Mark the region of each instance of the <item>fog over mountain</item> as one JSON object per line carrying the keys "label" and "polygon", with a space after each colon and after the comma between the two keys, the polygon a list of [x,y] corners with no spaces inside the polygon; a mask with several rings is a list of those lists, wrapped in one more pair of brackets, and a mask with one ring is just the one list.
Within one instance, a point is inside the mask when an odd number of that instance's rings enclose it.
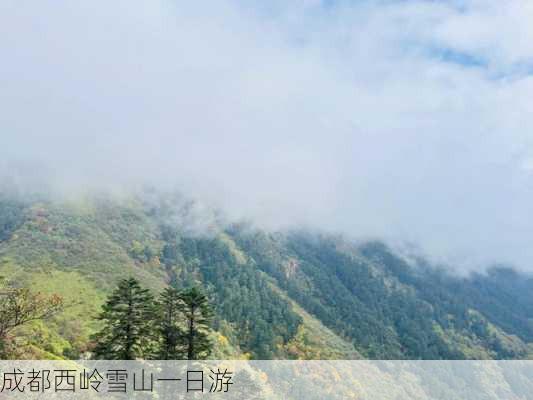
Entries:
{"label": "fog over mountain", "polygon": [[126,187],[146,183],[167,188],[176,186],[189,195],[226,211],[233,218],[246,218],[275,229],[301,225],[342,232],[357,237],[376,237],[417,244],[424,253],[465,269],[499,262],[511,263],[522,269],[533,271],[533,99],[533,3],[527,0],[401,1],[300,1],[248,2],[233,0],[181,2],[167,0],[91,2],[6,0],[0,3],[0,166],[2,173],[37,186],[50,179],[64,194],[92,188]]}

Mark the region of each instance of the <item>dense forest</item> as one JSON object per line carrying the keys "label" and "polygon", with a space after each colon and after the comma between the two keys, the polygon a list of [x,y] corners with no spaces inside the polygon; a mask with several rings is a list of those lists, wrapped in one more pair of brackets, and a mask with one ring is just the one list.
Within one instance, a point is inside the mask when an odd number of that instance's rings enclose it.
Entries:
{"label": "dense forest", "polygon": [[533,279],[506,267],[496,267],[466,277],[456,276],[421,259],[408,261],[381,242],[354,242],[341,236],[308,231],[266,232],[245,223],[230,223],[216,211],[207,216],[197,212],[196,203],[177,195],[144,194],[130,197],[92,196],[76,200],[62,201],[0,193],[0,275],[22,287],[62,298],[62,308],[45,320],[35,320],[16,329],[18,358],[81,358],[94,351],[94,338],[103,330],[102,309],[123,277],[132,276],[157,297],[170,287],[178,291],[201,288],[214,312],[209,322],[210,358],[270,359],[275,358],[304,359],[361,358],[384,359],[508,359],[531,357],[533,348]]}

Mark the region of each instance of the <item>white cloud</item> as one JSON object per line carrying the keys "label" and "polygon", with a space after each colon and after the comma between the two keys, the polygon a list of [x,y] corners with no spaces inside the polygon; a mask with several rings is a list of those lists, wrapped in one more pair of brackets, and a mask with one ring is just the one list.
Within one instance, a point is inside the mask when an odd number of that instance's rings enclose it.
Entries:
{"label": "white cloud", "polygon": [[[531,174],[526,167],[533,156],[533,103],[531,99],[533,80],[526,69],[533,56],[532,42],[533,10],[529,1],[383,2],[349,2],[326,7],[315,1],[276,2],[270,7],[248,2],[96,1],[86,2],[17,0],[0,3],[0,130],[0,156],[4,159],[44,160],[61,181],[82,185],[117,184],[148,180],[158,183],[178,183],[193,195],[222,206],[233,215],[251,217],[274,226],[302,223],[346,232],[358,236],[376,236],[418,242],[430,254],[470,266],[502,260],[533,268],[533,222],[528,221],[533,205]],[[462,62],[482,59],[481,65]]]}

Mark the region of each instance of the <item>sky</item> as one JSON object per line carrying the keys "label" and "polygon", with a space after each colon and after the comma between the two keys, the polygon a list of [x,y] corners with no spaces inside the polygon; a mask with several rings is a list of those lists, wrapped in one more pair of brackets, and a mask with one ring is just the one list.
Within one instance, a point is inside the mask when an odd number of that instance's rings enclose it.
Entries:
{"label": "sky", "polygon": [[186,2],[166,0],[69,1],[63,0],[3,0],[0,6],[0,167],[4,174],[15,174],[37,185],[48,179],[66,191],[103,187],[124,187],[147,182],[164,187],[177,186],[190,196],[224,210],[233,218],[246,218],[273,230],[304,226],[345,233],[356,238],[378,238],[412,245],[431,257],[463,269],[507,262],[533,272],[533,4],[530,0],[368,1],[273,0],[269,1],[219,0]]}

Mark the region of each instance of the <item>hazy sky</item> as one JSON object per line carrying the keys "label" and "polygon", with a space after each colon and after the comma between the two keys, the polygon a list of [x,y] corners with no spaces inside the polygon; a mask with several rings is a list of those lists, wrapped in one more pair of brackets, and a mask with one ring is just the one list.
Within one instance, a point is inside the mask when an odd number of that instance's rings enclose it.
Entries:
{"label": "hazy sky", "polygon": [[234,217],[248,217],[274,228],[302,224],[346,232],[359,237],[377,237],[414,242],[429,254],[468,267],[502,260],[533,271],[533,4],[530,0],[412,1],[218,1],[132,0],[50,1],[2,0],[0,6],[0,167],[9,170],[15,161],[39,165],[34,176],[39,179],[43,164],[65,186],[79,189],[89,185],[122,185],[146,181],[167,185],[178,184],[189,194],[221,207]]}

